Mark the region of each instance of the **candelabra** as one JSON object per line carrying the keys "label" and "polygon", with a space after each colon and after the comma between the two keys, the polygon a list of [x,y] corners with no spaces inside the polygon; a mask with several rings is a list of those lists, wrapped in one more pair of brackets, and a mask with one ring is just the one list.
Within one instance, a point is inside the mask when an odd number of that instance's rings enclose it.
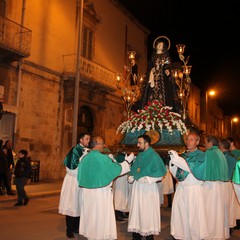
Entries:
{"label": "candelabra", "polygon": [[188,110],[187,105],[188,107],[188,100],[190,93],[190,88],[191,80],[190,75],[192,66],[187,66],[189,59],[189,55],[186,60],[184,55],[185,45],[183,44],[178,44],[176,45],[179,58],[183,63],[181,71],[180,69],[176,69],[172,70],[173,76],[178,87],[177,93],[179,98],[181,102],[182,108],[182,114],[183,120],[186,120],[187,118]]}
{"label": "candelabra", "polygon": [[127,51],[129,64],[124,66],[124,74],[117,73],[116,80],[117,78],[117,88],[121,91],[122,95],[122,99],[124,103],[124,117],[129,118],[131,114],[131,109],[133,104],[140,98],[141,94],[141,86],[144,79],[144,75],[142,75],[138,74],[137,64],[136,63],[135,58],[136,52],[134,51]]}

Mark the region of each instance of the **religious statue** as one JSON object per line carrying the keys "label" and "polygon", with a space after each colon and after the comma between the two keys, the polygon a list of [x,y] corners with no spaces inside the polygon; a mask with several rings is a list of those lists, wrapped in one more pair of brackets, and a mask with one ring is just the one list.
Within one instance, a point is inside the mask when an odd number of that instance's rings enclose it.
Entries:
{"label": "religious statue", "polygon": [[149,102],[153,100],[157,100],[162,101],[163,105],[172,107],[172,111],[179,113],[181,112],[181,105],[179,99],[177,95],[177,86],[173,77],[171,73],[171,69],[172,61],[169,52],[170,44],[170,40],[165,36],[160,36],[154,40],[153,45],[153,51],[148,68],[146,76],[147,76],[142,88],[142,95],[139,101],[135,103],[132,109],[135,111],[139,109],[143,109],[147,104]]}

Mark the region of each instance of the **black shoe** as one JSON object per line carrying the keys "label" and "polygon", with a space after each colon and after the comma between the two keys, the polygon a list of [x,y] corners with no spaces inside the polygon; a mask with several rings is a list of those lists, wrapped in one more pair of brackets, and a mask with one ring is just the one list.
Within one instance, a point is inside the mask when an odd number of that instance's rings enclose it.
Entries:
{"label": "black shoe", "polygon": [[127,219],[129,217],[129,213],[125,212],[121,212],[120,217],[124,219]]}
{"label": "black shoe", "polygon": [[8,190],[7,195],[11,195],[14,196],[16,194],[11,191],[9,191]]}
{"label": "black shoe", "polygon": [[120,217],[121,216],[117,216],[116,219],[117,222],[125,222],[127,220]]}
{"label": "black shoe", "polygon": [[67,232],[66,235],[68,238],[75,238],[74,234],[72,233]]}
{"label": "black shoe", "polygon": [[26,198],[24,201],[24,205],[27,205],[29,201],[29,198]]}
{"label": "black shoe", "polygon": [[18,203],[14,204],[14,206],[22,206],[24,204],[20,202],[16,202]]}
{"label": "black shoe", "polygon": [[2,191],[0,191],[0,195],[7,195]]}

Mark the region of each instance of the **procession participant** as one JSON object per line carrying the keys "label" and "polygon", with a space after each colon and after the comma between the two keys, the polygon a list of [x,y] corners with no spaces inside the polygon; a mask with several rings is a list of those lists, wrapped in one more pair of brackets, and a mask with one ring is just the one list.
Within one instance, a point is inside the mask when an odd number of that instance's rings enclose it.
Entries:
{"label": "procession participant", "polygon": [[114,179],[130,171],[130,164],[134,158],[134,154],[132,153],[128,156],[125,157],[125,161],[121,163],[114,161],[107,155],[102,153],[104,149],[104,142],[102,137],[98,136],[91,139],[89,146],[91,150],[89,154],[82,158],[78,167],[78,183],[81,188],[81,219],[79,229],[79,233],[89,239],[107,240],[117,239],[116,221],[114,211],[112,186]]}
{"label": "procession participant", "polygon": [[78,166],[79,162],[79,158],[83,155],[84,149],[88,147],[90,139],[90,134],[86,133],[79,134],[79,143],[69,151],[64,160],[63,163],[66,168],[66,174],[62,186],[60,196],[60,200],[58,209],[60,214],[66,215],[66,236],[69,238],[74,238],[74,233],[78,233],[79,229],[80,213],[80,204],[79,200],[80,188],[78,187],[77,176]]}
{"label": "procession participant", "polygon": [[187,135],[186,141],[187,151],[183,153],[179,156],[174,150],[169,151],[171,159],[169,164],[170,166],[170,171],[177,180],[177,185],[173,200],[171,216],[171,235],[176,239],[185,239],[198,240],[205,239],[209,236],[206,215],[204,201],[204,194],[203,183],[205,168],[205,153],[197,148],[200,141],[200,137],[197,133],[193,132]]}
{"label": "procession participant", "polygon": [[228,186],[229,177],[228,168],[226,159],[223,154],[218,147],[219,141],[217,137],[208,134],[205,138],[205,146],[206,150],[205,154],[206,158],[205,179],[204,186],[205,200],[205,204],[207,216],[207,220],[209,231],[209,238],[212,239],[224,240],[229,238],[230,234],[227,202],[226,199],[227,194],[226,189],[227,184]]}
{"label": "procession participant", "polygon": [[152,240],[154,235],[158,235],[161,230],[160,202],[158,189],[157,184],[162,178],[166,173],[166,168],[160,155],[150,146],[151,140],[148,135],[139,135],[138,138],[137,148],[138,147],[140,151],[132,165],[128,180],[131,183],[133,183],[131,200],[130,205],[129,217],[128,226],[128,231],[132,233],[133,240],[140,240],[144,235],[147,240]]}

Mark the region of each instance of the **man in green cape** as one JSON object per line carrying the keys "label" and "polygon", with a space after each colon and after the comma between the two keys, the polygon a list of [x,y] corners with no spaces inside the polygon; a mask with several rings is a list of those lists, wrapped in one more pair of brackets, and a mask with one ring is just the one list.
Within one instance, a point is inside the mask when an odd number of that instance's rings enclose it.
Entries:
{"label": "man in green cape", "polygon": [[229,212],[228,206],[229,202],[227,197],[228,195],[228,191],[229,175],[227,162],[225,157],[219,148],[219,141],[217,137],[208,134],[205,138],[205,146],[206,150],[205,154],[206,158],[206,165],[204,189],[205,195],[205,202],[209,232],[209,239],[226,239],[230,238]]}
{"label": "man in green cape", "polygon": [[89,239],[117,239],[116,221],[113,203],[113,197],[112,184],[114,179],[130,171],[130,164],[134,157],[133,153],[125,157],[125,161],[118,163],[109,156],[102,153],[105,145],[102,137],[97,136],[92,139],[89,145],[91,149],[90,153],[83,157],[80,162],[78,168],[78,183],[82,190],[81,193],[81,218],[79,230],[79,233]]}
{"label": "man in green cape", "polygon": [[59,213],[65,215],[66,215],[66,234],[68,238],[74,238],[74,234],[79,232],[80,208],[80,203],[79,199],[80,195],[80,188],[78,187],[77,176],[78,166],[79,162],[79,158],[83,155],[84,149],[88,147],[90,139],[90,135],[87,133],[83,133],[79,135],[79,142],[76,146],[72,147],[64,159],[63,163],[66,168],[66,175],[65,175],[61,190],[59,206]]}
{"label": "man in green cape", "polygon": [[200,141],[199,135],[195,132],[190,132],[186,138],[186,143],[187,151],[183,153],[179,156],[178,153],[172,150],[169,152],[171,160],[169,164],[170,170],[174,177],[176,178],[177,182],[176,190],[174,195],[171,216],[171,235],[176,239],[207,239],[209,235],[205,210],[204,199],[203,178],[205,170],[205,154],[197,147]]}
{"label": "man in green cape", "polygon": [[166,168],[161,157],[159,155],[150,145],[152,141],[148,135],[139,135],[138,140],[137,146],[141,152],[137,156],[131,168],[128,179],[129,183],[133,183],[131,201],[130,206],[128,227],[128,231],[131,232],[134,240],[140,240],[145,235],[147,240],[152,240],[154,235],[158,235],[161,230],[160,209],[160,204],[159,193],[157,185],[157,181],[160,181],[166,173]]}

